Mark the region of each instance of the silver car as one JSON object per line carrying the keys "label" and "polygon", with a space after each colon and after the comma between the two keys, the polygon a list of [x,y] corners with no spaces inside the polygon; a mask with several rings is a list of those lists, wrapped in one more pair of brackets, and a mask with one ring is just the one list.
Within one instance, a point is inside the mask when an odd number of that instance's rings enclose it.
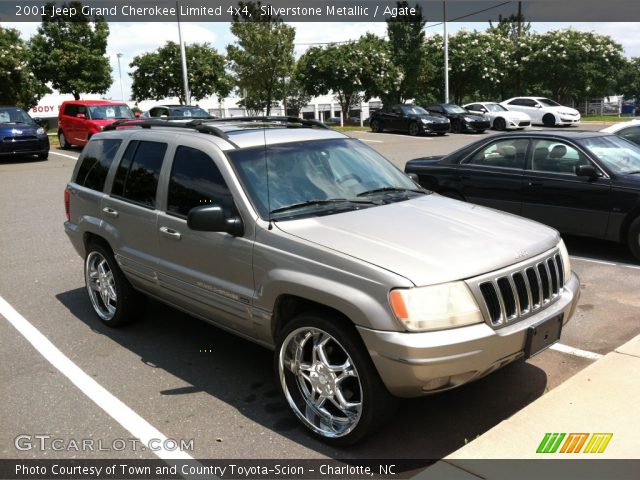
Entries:
{"label": "silver car", "polygon": [[93,137],[81,154],[66,190],[66,233],[83,259],[88,296],[98,317],[107,325],[118,326],[139,318],[148,295],[275,351],[274,360],[281,390],[293,413],[310,432],[326,442],[344,445],[360,440],[388,418],[397,397],[415,397],[450,389],[477,379],[513,361],[534,355],[558,340],[563,326],[573,314],[579,296],[579,280],[571,271],[567,252],[558,232],[541,224],[427,192],[368,146],[315,122],[288,118],[241,118],[176,124],[161,120],[121,123]]}

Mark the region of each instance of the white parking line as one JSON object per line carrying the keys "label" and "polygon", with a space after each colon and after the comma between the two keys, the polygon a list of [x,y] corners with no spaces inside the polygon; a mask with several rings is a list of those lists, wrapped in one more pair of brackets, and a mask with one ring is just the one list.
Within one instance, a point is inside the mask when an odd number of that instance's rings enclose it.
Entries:
{"label": "white parking line", "polygon": [[556,343],[549,347],[549,348],[553,350],[572,355],[593,360],[597,360],[603,357],[604,355],[593,352],[587,351],[572,347],[560,343]]}
{"label": "white parking line", "polygon": [[640,266],[636,265],[632,265],[624,263],[619,263],[596,260],[589,258],[575,256],[571,255],[570,258],[582,261],[593,263],[601,264],[611,266],[617,266],[627,268],[636,269],[640,269]]}
{"label": "white parking line", "polygon": [[365,139],[361,139],[359,140],[371,143],[384,143],[384,141],[379,140]]}
{"label": "white parking line", "polygon": [[394,136],[412,140],[425,140],[430,141],[434,139],[432,137],[412,136],[400,134],[388,133],[387,132],[383,133],[376,133],[368,131],[358,131],[357,133],[371,134],[389,136]]}
{"label": "white parking line", "polygon": [[55,151],[51,151],[50,149],[49,154],[59,155],[57,156],[59,156],[76,160],[78,159],[78,157],[60,153]]}
{"label": "white parking line", "polygon": [[153,453],[163,460],[175,459],[182,460],[194,460],[191,456],[180,450],[173,451],[165,449],[168,438],[107,390],[76,365],[37,329],[21,315],[4,299],[0,296],[0,314],[7,319],[38,352],[87,396],[123,427],[149,448],[149,443],[153,441]]}

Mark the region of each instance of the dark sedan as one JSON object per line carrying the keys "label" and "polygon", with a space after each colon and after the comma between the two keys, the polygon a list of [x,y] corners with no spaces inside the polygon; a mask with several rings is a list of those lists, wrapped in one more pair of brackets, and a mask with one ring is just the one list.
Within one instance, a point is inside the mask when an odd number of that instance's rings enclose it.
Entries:
{"label": "dark sedan", "polygon": [[470,113],[459,105],[451,104],[435,104],[425,107],[432,114],[442,115],[449,119],[451,123],[451,131],[455,133],[472,132],[481,133],[490,128],[491,124],[490,119],[484,115],[474,114]]}
{"label": "dark sedan", "polygon": [[441,115],[435,115],[428,112],[423,108],[413,105],[404,104],[402,105],[395,105],[387,109],[379,110],[372,113],[370,119],[370,127],[373,132],[378,133],[388,130],[404,131],[413,136],[425,133],[434,133],[438,135],[445,135],[450,129],[450,123],[448,119]]}
{"label": "dark sedan", "polygon": [[640,147],[615,135],[598,132],[561,132],[540,131],[536,132],[498,134],[475,142],[446,156],[412,159],[406,164],[405,171],[417,175],[422,186],[447,196],[506,211],[536,220],[556,228],[564,233],[599,238],[628,244],[633,254],[640,260]]}

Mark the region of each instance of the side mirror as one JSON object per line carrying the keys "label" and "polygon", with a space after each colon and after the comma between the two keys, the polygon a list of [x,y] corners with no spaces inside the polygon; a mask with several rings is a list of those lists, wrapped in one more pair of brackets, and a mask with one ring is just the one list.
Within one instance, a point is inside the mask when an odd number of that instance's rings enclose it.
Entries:
{"label": "side mirror", "polygon": [[234,236],[241,236],[244,232],[244,227],[240,216],[233,216],[229,217],[225,211],[220,205],[212,204],[192,208],[188,213],[187,224],[190,229],[198,231],[221,232],[228,233]]}
{"label": "side mirror", "polygon": [[579,176],[588,177],[594,179],[600,176],[594,166],[590,165],[579,165],[575,167],[575,172],[577,176]]}
{"label": "side mirror", "polygon": [[83,113],[78,113],[76,116],[77,118],[82,119],[86,119],[86,115]]}
{"label": "side mirror", "polygon": [[407,173],[407,176],[417,184],[419,184],[419,178],[418,174],[414,173]]}
{"label": "side mirror", "polygon": [[537,104],[536,103],[535,108],[540,109],[543,107],[539,104]]}

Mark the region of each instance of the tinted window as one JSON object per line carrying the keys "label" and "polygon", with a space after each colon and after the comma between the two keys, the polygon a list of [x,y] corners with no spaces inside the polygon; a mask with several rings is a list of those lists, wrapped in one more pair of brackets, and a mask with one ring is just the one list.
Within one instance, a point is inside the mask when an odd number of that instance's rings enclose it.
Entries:
{"label": "tinted window", "polygon": [[630,127],[622,130],[618,132],[618,135],[636,144],[640,145],[640,126],[633,126],[635,127]]}
{"label": "tinted window", "polygon": [[555,140],[542,140],[533,140],[532,150],[533,154],[531,166],[532,170],[557,173],[574,174],[576,165],[586,165],[590,163],[585,156],[572,146]]}
{"label": "tinted window", "polygon": [[76,116],[78,112],[78,105],[74,104],[69,104],[65,106],[64,115],[71,116]]}
{"label": "tinted window", "polygon": [[233,204],[231,194],[219,170],[212,159],[202,151],[188,147],[181,146],[177,149],[174,159],[170,176],[167,206],[167,212],[173,214],[186,217],[191,209],[198,206],[209,204],[218,204],[227,209],[231,208]]}
{"label": "tinted window", "polygon": [[430,111],[441,113],[443,112],[443,111],[442,107],[435,105],[431,106],[429,106],[428,109]]}
{"label": "tinted window", "polygon": [[156,142],[139,141],[133,142],[129,145],[117,170],[112,191],[113,194],[146,206],[155,207],[155,201],[158,179],[167,145],[168,144]]}
{"label": "tinted window", "polygon": [[84,149],[82,154],[81,163],[76,178],[76,183],[95,190],[103,191],[106,178],[117,151],[121,143],[120,139],[106,139],[104,140],[92,140]]}
{"label": "tinted window", "polygon": [[469,162],[471,164],[487,166],[491,166],[508,168],[523,169],[525,164],[526,154],[529,141],[526,139],[518,139],[514,140],[504,140],[493,143],[476,153]]}

